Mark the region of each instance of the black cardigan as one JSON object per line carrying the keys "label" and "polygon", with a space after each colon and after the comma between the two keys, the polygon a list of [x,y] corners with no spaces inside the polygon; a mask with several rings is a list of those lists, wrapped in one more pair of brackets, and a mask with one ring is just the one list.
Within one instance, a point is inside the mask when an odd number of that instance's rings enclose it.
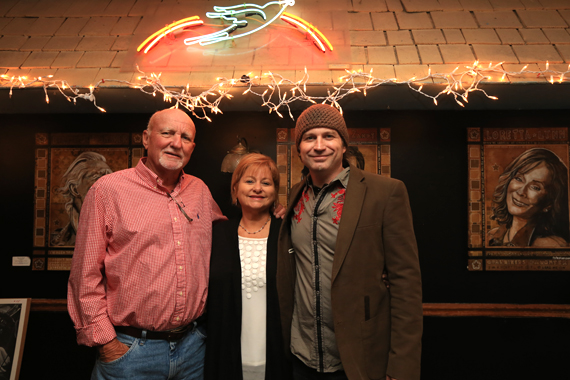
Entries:
{"label": "black cardigan", "polygon": [[[241,214],[238,218],[217,224],[213,230],[213,240],[210,267],[210,275],[207,306],[207,330],[205,372],[205,380],[243,380],[241,352],[241,319],[242,309],[241,268],[237,234]],[[265,380],[291,379],[291,372],[290,365],[284,355],[280,322],[279,307],[276,286],[277,244],[281,220],[272,216],[267,246],[266,290],[267,294],[266,361]]]}

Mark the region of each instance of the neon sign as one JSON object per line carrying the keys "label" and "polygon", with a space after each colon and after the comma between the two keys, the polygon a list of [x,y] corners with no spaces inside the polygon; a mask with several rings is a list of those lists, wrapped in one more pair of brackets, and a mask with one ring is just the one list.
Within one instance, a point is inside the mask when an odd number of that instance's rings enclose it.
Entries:
{"label": "neon sign", "polygon": [[[193,37],[184,39],[184,45],[191,45],[197,44],[204,46],[228,40],[232,40],[246,36],[256,32],[266,27],[274,22],[278,18],[296,27],[310,36],[315,44],[322,52],[326,52],[325,46],[332,52],[333,47],[326,37],[316,27],[299,17],[285,12],[286,7],[295,5],[295,0],[282,0],[278,1],[272,1],[262,5],[247,3],[226,7],[214,6],[214,12],[207,12],[206,16],[211,19],[220,19],[232,22],[229,26],[220,31],[201,36]],[[172,23],[154,33],[138,46],[137,51],[143,50],[145,54],[163,38],[170,33],[183,28],[203,25],[204,23],[199,16],[192,16]],[[254,29],[237,35],[231,34],[238,29],[248,26],[248,20],[238,19],[238,17],[259,16],[266,22]],[[280,9],[274,17],[267,21],[267,16],[263,9],[272,5],[279,5]]]}

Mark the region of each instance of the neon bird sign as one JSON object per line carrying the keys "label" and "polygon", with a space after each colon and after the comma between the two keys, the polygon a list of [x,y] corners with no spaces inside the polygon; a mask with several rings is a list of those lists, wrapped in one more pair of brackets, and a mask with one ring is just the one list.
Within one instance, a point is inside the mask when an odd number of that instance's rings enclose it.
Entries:
{"label": "neon bird sign", "polygon": [[[334,49],[326,37],[314,26],[301,18],[285,12],[286,7],[295,5],[295,0],[281,0],[268,2],[264,5],[250,4],[252,3],[224,7],[214,6],[214,12],[207,12],[206,16],[211,19],[221,19],[232,22],[232,24],[220,31],[201,36],[186,38],[183,44],[188,45],[198,44],[204,46],[228,40],[234,40],[254,33],[266,27],[279,18],[309,35],[315,44],[322,52],[326,52],[325,45],[331,51]],[[139,53],[142,49],[145,54],[163,38],[167,35],[179,29],[203,25],[204,23],[199,16],[192,16],[172,23],[154,33],[136,48]],[[231,34],[236,30],[248,26],[248,21],[237,19],[238,16],[244,17],[249,16],[259,16],[265,21],[267,20],[267,16],[263,9],[271,5],[279,5],[280,9],[275,16],[258,27],[250,31],[235,35]]]}

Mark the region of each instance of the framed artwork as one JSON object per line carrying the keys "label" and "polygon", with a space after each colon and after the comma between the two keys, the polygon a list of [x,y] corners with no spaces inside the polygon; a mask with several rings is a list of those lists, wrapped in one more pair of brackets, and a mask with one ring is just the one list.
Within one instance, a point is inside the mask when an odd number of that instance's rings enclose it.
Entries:
{"label": "framed artwork", "polygon": [[549,128],[470,128],[468,132],[469,178],[469,270],[506,271],[570,271],[570,226],[568,169],[570,162],[567,128],[553,127]]}
{"label": "framed artwork", "polygon": [[20,367],[23,353],[31,300],[32,299],[0,299],[0,378],[10,380],[17,380],[19,377]]}
{"label": "framed artwork", "polygon": [[[346,156],[351,164],[365,171],[388,177],[391,177],[390,148],[391,128],[348,128],[349,138],[349,145]],[[295,144],[295,129],[278,128],[277,133],[277,164],[280,174],[280,179],[279,202],[284,205],[288,204],[289,191],[291,187],[302,180],[304,166],[299,157]]]}
{"label": "framed artwork", "polygon": [[136,165],[143,154],[142,141],[142,134],[116,133],[44,133],[36,135],[35,205],[34,232],[34,254],[32,265],[32,270],[69,270],[75,242],[75,238],[81,207],[88,190],[95,181],[104,175]]}

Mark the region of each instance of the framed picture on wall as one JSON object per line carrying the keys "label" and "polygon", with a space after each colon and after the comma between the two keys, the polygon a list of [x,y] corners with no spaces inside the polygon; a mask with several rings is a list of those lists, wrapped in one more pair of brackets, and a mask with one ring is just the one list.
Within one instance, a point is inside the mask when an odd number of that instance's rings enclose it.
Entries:
{"label": "framed picture on wall", "polygon": [[469,270],[506,271],[570,271],[570,222],[568,168],[570,164],[568,129],[564,126],[535,128],[471,128],[469,132],[469,237]]}
{"label": "framed picture on wall", "polygon": [[74,247],[76,234],[82,203],[91,185],[104,175],[136,165],[143,154],[142,133],[37,133],[36,139],[35,202],[34,241],[34,254],[32,265],[32,270],[69,270]]}
{"label": "framed picture on wall", "polygon": [[10,380],[17,380],[19,377],[20,368],[24,347],[27,325],[29,314],[31,299],[0,299],[0,378]]}

